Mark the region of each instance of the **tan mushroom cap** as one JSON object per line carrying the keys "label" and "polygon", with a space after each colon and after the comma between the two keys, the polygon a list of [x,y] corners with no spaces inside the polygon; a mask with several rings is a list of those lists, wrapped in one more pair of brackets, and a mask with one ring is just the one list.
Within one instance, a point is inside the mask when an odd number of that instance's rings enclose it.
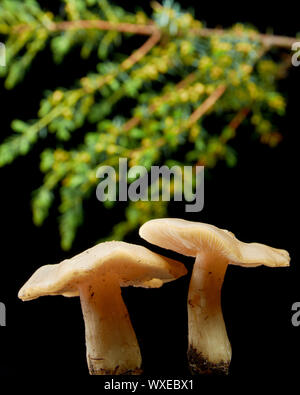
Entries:
{"label": "tan mushroom cap", "polygon": [[101,243],[69,259],[67,259],[58,264],[41,266],[24,285],[20,290],[18,295],[21,300],[31,300],[46,295],[79,296],[78,285],[94,280],[99,276],[105,275],[105,273],[114,273],[118,278],[121,286],[127,286],[132,285],[147,288],[156,288],[161,286],[165,283],[176,279],[186,274],[187,271],[183,264],[177,261],[164,257],[153,252],[144,247],[119,241],[106,242]]}
{"label": "tan mushroom cap", "polygon": [[173,218],[163,218],[148,221],[140,228],[139,233],[141,237],[151,243],[164,248],[169,249],[188,256],[195,256],[205,250],[213,250],[217,253],[223,255],[232,264],[248,267],[253,267],[263,265],[274,267],[283,266],[289,266],[290,257],[287,251],[270,247],[259,243],[245,243],[238,240],[233,233],[226,230],[220,229],[215,226],[203,223],[189,221]]}

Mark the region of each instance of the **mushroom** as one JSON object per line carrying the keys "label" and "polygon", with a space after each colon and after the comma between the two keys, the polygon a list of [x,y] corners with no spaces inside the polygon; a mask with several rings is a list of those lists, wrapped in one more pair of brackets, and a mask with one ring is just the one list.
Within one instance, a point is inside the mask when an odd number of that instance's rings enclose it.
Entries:
{"label": "mushroom", "polygon": [[231,347],[227,334],[221,307],[221,289],[228,264],[250,267],[262,265],[273,267],[289,266],[290,257],[287,251],[273,248],[259,243],[244,243],[238,240],[233,233],[208,224],[187,221],[182,219],[162,218],[163,219],[150,220],[141,227],[139,233],[141,237],[151,243],[177,252],[189,256],[196,257],[189,286],[188,301],[188,327],[189,337],[188,358],[191,372],[195,374],[228,374],[231,357]]}
{"label": "mushroom", "polygon": [[127,310],[121,295],[121,287],[131,286],[149,288],[156,288],[161,286],[165,283],[176,279],[186,274],[186,270],[183,264],[156,254],[144,247],[117,241],[112,241],[99,244],[71,258],[54,265],[46,265],[39,268],[20,290],[18,296],[24,301],[31,300],[46,295],[80,296],[81,305],[85,324],[85,329],[87,356],[89,371],[91,375],[120,374],[141,374],[141,357],[139,347]]}

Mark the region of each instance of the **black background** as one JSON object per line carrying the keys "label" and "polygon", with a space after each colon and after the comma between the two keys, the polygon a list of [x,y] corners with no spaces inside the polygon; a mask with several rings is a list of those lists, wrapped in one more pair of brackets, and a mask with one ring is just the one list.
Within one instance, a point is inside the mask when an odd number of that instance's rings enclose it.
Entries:
{"label": "black background", "polygon": [[[185,214],[181,207],[171,204],[170,216],[180,216],[190,220],[207,222],[232,231],[243,241],[256,241],[288,250],[291,256],[291,267],[274,269],[262,267],[251,269],[230,266],[226,275],[222,295],[223,312],[233,352],[230,374],[225,380],[234,380],[241,377],[252,378],[273,376],[291,378],[299,370],[298,360],[300,328],[291,325],[291,304],[300,300],[298,254],[299,221],[298,210],[299,95],[300,67],[291,67],[287,78],[281,82],[281,88],[288,100],[287,115],[277,123],[284,139],[275,150],[261,145],[251,137],[251,127],[240,126],[234,146],[238,153],[238,165],[231,170],[221,163],[207,175],[205,186],[205,204],[202,213]],[[37,228],[32,224],[30,206],[30,192],[41,184],[42,176],[39,171],[39,153],[45,143],[41,142],[27,158],[20,158],[13,164],[0,170],[1,190],[0,200],[1,237],[0,301],[6,304],[7,312],[7,327],[0,327],[0,374],[12,376],[20,375],[35,376],[49,375],[53,377],[75,375],[79,377],[88,376],[85,357],[84,327],[78,298],[48,297],[25,303],[17,299],[18,290],[37,268],[43,265],[56,263],[81,251],[109,232],[112,222],[119,220],[119,210],[104,213],[96,199],[87,203],[85,223],[80,229],[72,250],[66,253],[60,250],[55,208],[42,228]],[[141,348],[145,376],[181,377],[189,375],[186,362],[187,330],[186,296],[193,260],[148,245],[151,249],[182,260],[190,271],[186,277],[155,290],[129,288],[122,290]],[[8,134],[12,118],[27,119],[34,117],[44,88],[52,89],[58,86],[69,86],[89,68],[74,53],[58,68],[54,66],[50,52],[46,51],[37,58],[22,84],[10,92],[0,89],[1,139]],[[194,6],[197,18],[207,21],[208,26],[228,26],[236,22],[249,22],[263,30],[273,26],[274,33],[295,36],[300,29],[299,19],[295,4],[271,7],[265,3],[244,3],[220,5],[193,1],[180,2],[185,7]],[[135,234],[127,240],[148,246]],[[133,9],[136,4],[148,9],[148,2],[136,1],[129,5]],[[211,379],[197,377],[197,384],[201,385]]]}

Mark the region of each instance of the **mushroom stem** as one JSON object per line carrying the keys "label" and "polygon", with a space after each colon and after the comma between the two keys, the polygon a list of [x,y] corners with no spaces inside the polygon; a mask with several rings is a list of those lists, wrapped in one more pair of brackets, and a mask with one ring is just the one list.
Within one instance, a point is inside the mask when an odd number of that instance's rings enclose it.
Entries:
{"label": "mushroom stem", "polygon": [[117,277],[112,275],[100,276],[93,284],[83,284],[79,287],[82,310],[84,318],[88,367],[91,375],[132,374],[140,374],[141,358],[139,347],[129,316],[127,309],[122,299],[121,290]]}
{"label": "mushroom stem", "polygon": [[197,374],[228,374],[228,370],[231,358],[231,347],[227,335],[225,324],[223,318],[221,306],[221,290],[228,263],[223,257],[216,255],[212,255],[211,252],[203,253],[197,255],[193,270],[189,288],[188,301],[189,348],[188,351],[188,359],[192,373]]}

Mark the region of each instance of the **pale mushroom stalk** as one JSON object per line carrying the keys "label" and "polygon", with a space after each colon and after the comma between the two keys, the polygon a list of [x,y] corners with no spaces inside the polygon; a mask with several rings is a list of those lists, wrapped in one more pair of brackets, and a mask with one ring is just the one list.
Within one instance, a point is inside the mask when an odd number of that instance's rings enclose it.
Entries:
{"label": "pale mushroom stalk", "polygon": [[204,251],[197,254],[196,260],[193,269],[189,287],[188,300],[188,330],[189,342],[188,357],[190,368],[193,373],[209,373],[213,371],[216,373],[227,374],[231,358],[231,347],[228,339],[223,317],[221,305],[221,290],[228,263],[224,257],[212,254]]}
{"label": "pale mushroom stalk", "polygon": [[138,343],[129,316],[127,309],[122,298],[120,285],[117,277],[112,274],[101,278],[91,284],[82,284],[79,288],[80,299],[84,318],[88,368],[91,375],[114,374],[140,374],[141,356]]}

